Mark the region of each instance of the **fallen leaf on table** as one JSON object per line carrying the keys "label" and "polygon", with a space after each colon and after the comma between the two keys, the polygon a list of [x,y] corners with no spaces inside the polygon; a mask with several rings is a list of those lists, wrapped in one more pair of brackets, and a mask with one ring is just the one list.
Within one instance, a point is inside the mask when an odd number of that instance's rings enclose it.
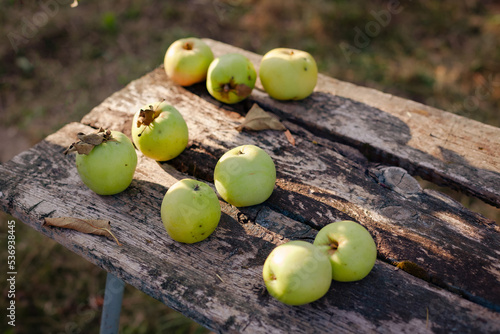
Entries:
{"label": "fallen leaf on table", "polygon": [[239,131],[246,130],[257,131],[269,129],[274,130],[278,130],[285,131],[286,127],[279,121],[278,117],[271,113],[267,112],[260,107],[256,104],[254,104],[247,114],[243,123],[235,128]]}
{"label": "fallen leaf on table", "polygon": [[294,146],[295,146],[295,140],[290,131],[288,129],[285,131],[285,135],[288,141]]}
{"label": "fallen leaf on table", "polygon": [[99,235],[114,239],[119,246],[122,245],[114,235],[112,234],[109,220],[93,219],[83,219],[71,217],[58,217],[56,218],[45,218],[42,225],[47,226],[52,226],[71,229],[76,230],[83,233]]}
{"label": "fallen leaf on table", "polygon": [[280,122],[277,116],[273,114],[262,109],[258,104],[254,104],[247,114],[243,122],[235,128],[239,131],[247,130],[252,131],[270,130],[274,130],[285,131],[285,135],[288,141],[295,147],[295,140],[292,135],[290,131]]}

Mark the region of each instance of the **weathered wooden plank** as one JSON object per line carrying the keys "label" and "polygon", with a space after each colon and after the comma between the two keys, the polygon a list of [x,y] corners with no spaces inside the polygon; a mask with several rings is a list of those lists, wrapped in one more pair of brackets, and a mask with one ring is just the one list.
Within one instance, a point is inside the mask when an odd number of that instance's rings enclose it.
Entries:
{"label": "weathered wooden plank", "polygon": [[255,133],[240,133],[234,129],[241,122],[241,116],[209,102],[172,83],[165,75],[162,69],[158,68],[109,98],[83,118],[83,123],[96,127],[107,127],[130,132],[132,114],[143,104],[164,98],[177,107],[187,121],[190,133],[191,147],[170,163],[180,169],[209,181],[217,160],[227,149],[243,144],[255,144],[268,151],[277,165],[278,187],[268,201],[268,205],[281,212],[318,229],[334,220],[345,219],[354,219],[366,226],[375,237],[380,257],[390,261],[410,260],[426,271],[428,280],[460,293],[475,301],[494,309],[500,310],[500,275],[499,269],[500,229],[494,222],[468,210],[440,193],[422,190],[416,181],[402,168],[374,165],[356,155],[352,149],[323,138],[317,137],[306,130],[291,123],[286,123],[296,137],[297,146],[291,146],[282,133],[270,131]]}
{"label": "weathered wooden plank", "polygon": [[[88,132],[89,128],[73,122],[38,145],[0,166],[0,207],[75,252],[141,290],[217,332],[231,333],[306,332],[328,333],[333,331],[341,333],[362,332],[405,333],[448,332],[452,331],[493,333],[500,328],[500,315],[449,292],[432,286],[379,260],[369,276],[360,282],[345,284],[335,283],[325,297],[314,303],[299,307],[284,306],[266,294],[261,276],[262,264],[271,250],[291,237],[313,238],[315,231],[311,227],[289,218],[263,205],[250,208],[244,217],[234,208],[222,202],[223,214],[220,224],[213,235],[203,242],[192,245],[180,244],[170,239],[163,228],[159,212],[163,195],[169,186],[185,175],[166,165],[161,165],[139,155],[138,168],[131,186],[123,193],[112,196],[98,196],[86,188],[80,180],[75,169],[73,157],[61,155],[64,149],[73,139],[72,135],[80,131]],[[111,219],[113,232],[124,245],[120,247],[110,240],[69,230],[41,227],[41,221],[47,217],[68,216]]]}
{"label": "weathered wooden plank", "polygon": [[[500,129],[447,112],[372,89],[345,82],[323,75],[319,75],[318,83],[314,93],[307,99],[297,102],[281,102],[271,99],[263,90],[262,85],[258,82],[251,98],[262,106],[273,110],[283,118],[306,127],[316,134],[352,145],[373,160],[403,167],[412,175],[416,175],[441,185],[446,185],[479,198],[490,204],[500,207]],[[258,69],[261,56],[217,41],[206,39],[216,56],[226,53],[236,52],[245,54]]]}

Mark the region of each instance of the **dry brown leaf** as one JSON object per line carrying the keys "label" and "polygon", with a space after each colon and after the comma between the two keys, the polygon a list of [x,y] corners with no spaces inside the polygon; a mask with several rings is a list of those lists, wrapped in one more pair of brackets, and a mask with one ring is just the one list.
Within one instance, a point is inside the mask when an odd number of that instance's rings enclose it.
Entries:
{"label": "dry brown leaf", "polygon": [[89,144],[96,146],[102,143],[104,138],[103,136],[98,133],[85,134],[83,133],[78,133],[77,136],[78,139],[84,143]]}
{"label": "dry brown leaf", "polygon": [[288,129],[285,131],[285,135],[288,141],[294,146],[295,146],[295,140],[290,131]]}
{"label": "dry brown leaf", "polygon": [[81,132],[77,134],[78,141],[71,144],[64,152],[65,155],[72,152],[76,152],[80,154],[89,154],[95,146],[99,145],[103,142],[108,141],[112,141],[114,140],[111,135],[111,131],[100,128],[96,133],[87,134],[81,133]]}
{"label": "dry brown leaf", "polygon": [[154,121],[155,117],[155,110],[151,104],[148,109],[141,109],[137,120],[137,127],[139,127],[143,125],[143,124],[147,126],[151,124]]}
{"label": "dry brown leaf", "polygon": [[72,217],[58,217],[54,218],[45,218],[42,225],[47,226],[52,226],[76,230],[83,233],[99,235],[114,239],[119,246],[123,245],[118,241],[118,239],[112,234],[109,220],[93,219],[83,219]]}
{"label": "dry brown leaf", "polygon": [[65,152],[65,154],[75,151],[79,154],[83,154],[88,155],[92,150],[92,149],[96,146],[91,144],[82,142],[75,142],[77,143],[73,143]]}
{"label": "dry brown leaf", "polygon": [[287,130],[286,128],[279,120],[274,114],[267,112],[261,108],[258,104],[254,104],[247,114],[243,123],[235,128],[239,131],[245,130],[258,131],[265,130],[267,129],[284,131]]}

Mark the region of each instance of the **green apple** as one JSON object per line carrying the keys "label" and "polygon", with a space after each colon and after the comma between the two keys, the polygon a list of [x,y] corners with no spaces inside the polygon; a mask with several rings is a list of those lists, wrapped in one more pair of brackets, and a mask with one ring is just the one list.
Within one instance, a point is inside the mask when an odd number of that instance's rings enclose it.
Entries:
{"label": "green apple", "polygon": [[259,76],[264,89],[273,98],[279,100],[300,100],[309,96],[313,91],[316,85],[318,73],[316,62],[309,52],[294,49],[282,48],[276,48],[265,54],[260,63]]}
{"label": "green apple", "polygon": [[234,148],[226,152],[219,160],[216,165],[214,172],[214,182],[217,191],[225,201],[237,207],[242,207],[260,204],[269,198],[273,191],[276,179],[276,171],[274,163],[271,157],[262,149],[254,145],[243,145]]}
{"label": "green apple", "polygon": [[91,151],[87,154],[76,153],[76,165],[78,173],[81,179],[86,186],[99,195],[112,195],[121,192],[127,188],[132,181],[137,163],[137,155],[134,146],[128,137],[122,133],[117,131],[108,131],[109,135],[106,135],[101,143],[93,147]]}
{"label": "green apple", "polygon": [[180,154],[186,147],[188,142],[188,128],[184,119],[178,110],[164,101],[161,101],[144,107],[135,113],[132,124],[132,139],[137,148],[146,156],[158,161],[166,161],[174,158]]}
{"label": "green apple", "polygon": [[305,241],[296,240],[281,245],[277,247],[270,253],[265,262],[263,268],[263,278],[267,289],[271,296],[284,303],[290,305],[301,305],[313,302],[324,296],[329,289],[332,281],[332,274],[330,262],[326,254],[310,243]]}
{"label": "green apple", "polygon": [[323,252],[329,256],[332,270],[332,278],[338,281],[347,282],[360,280],[367,276],[372,269],[375,263],[377,255],[376,245],[370,233],[360,224],[352,221],[339,221],[327,225],[319,231],[314,241],[314,245],[320,248]]}
{"label": "green apple", "polygon": [[213,189],[205,183],[197,180],[189,179],[184,179],[177,182],[169,188],[164,197],[161,207],[161,218],[168,234],[174,240],[185,243],[193,243],[201,241],[211,235],[218,225],[221,215],[221,209],[219,201]]}
{"label": "green apple", "polygon": [[170,45],[166,52],[164,59],[164,68],[168,77],[181,86],[189,86],[196,83],[204,81],[206,79],[208,67],[214,58],[211,48],[204,42],[200,39],[192,37],[177,40]]}
{"label": "green apple", "polygon": [[249,96],[254,88],[257,76],[254,66],[245,56],[235,53],[223,55],[215,59],[209,66],[206,83],[208,91],[214,98],[222,102],[230,104],[240,102]]}

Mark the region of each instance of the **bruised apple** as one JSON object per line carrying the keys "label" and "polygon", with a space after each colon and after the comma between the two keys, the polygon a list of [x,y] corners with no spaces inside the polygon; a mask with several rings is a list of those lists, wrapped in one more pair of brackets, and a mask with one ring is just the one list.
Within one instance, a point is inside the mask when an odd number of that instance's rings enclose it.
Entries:
{"label": "bruised apple", "polygon": [[255,85],[257,74],[253,65],[244,55],[234,53],[223,55],[215,59],[210,65],[208,69],[206,85],[209,93],[217,100],[228,104],[233,104],[242,101],[250,95]]}

